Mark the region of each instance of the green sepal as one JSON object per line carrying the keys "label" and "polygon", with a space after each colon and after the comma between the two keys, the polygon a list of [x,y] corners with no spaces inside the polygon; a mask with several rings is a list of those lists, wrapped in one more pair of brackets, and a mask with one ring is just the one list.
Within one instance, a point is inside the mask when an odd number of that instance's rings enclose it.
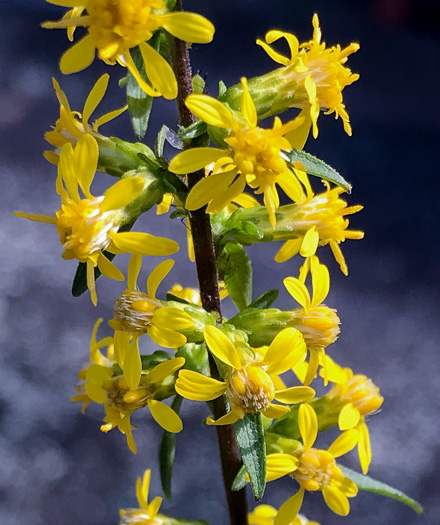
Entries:
{"label": "green sepal", "polygon": [[270,307],[275,302],[279,295],[279,290],[275,289],[272,289],[267,291],[262,294],[255,300],[251,303],[249,305],[250,308],[265,309]]}
{"label": "green sepal", "polygon": [[400,501],[402,503],[410,507],[418,514],[423,514],[423,507],[416,501],[405,494],[401,491],[387,484],[374,479],[368,476],[363,475],[339,464],[338,464],[342,470],[344,475],[353,481],[357,485],[360,490],[371,492]]}
{"label": "green sepal", "polygon": [[302,443],[300,441],[282,436],[276,434],[266,433],[265,437],[266,441],[267,454],[280,453],[293,454],[303,447]]}
{"label": "green sepal", "polygon": [[349,193],[351,193],[352,186],[333,168],[318,158],[302,150],[293,149],[291,152],[287,153],[290,167],[294,167],[295,160],[303,166],[307,174],[315,176],[333,183],[345,189]]}
{"label": "green sepal", "polygon": [[228,291],[231,298],[239,310],[243,310],[252,301],[252,268],[251,263],[242,245],[234,241],[230,241],[223,245],[222,249],[218,257],[218,267],[220,278],[224,280]]}
{"label": "green sepal", "polygon": [[244,466],[249,476],[250,483],[256,500],[260,500],[264,494],[266,483],[266,447],[262,419],[260,413],[253,414],[247,413],[243,418],[232,424],[232,426],[241,455]]}
{"label": "green sepal", "polygon": [[209,375],[209,369],[208,354],[205,343],[199,344],[191,343],[187,343],[178,349],[176,353],[176,357],[185,357],[185,363],[184,368],[190,370],[198,372],[204,375]]}
{"label": "green sepal", "polygon": [[[171,491],[172,477],[175,454],[175,446],[176,434],[166,431],[164,431],[159,450],[159,463],[161,483],[164,494],[167,499],[171,499]],[[183,399],[180,395],[176,395],[171,406],[178,415]]]}
{"label": "green sepal", "polygon": [[[127,102],[134,133],[139,140],[144,137],[148,127],[148,124],[153,102],[153,98],[144,92],[130,72],[128,72],[126,86]],[[139,47],[137,46],[129,51],[140,74],[144,80],[148,81],[142,56]],[[160,46],[160,30],[149,40],[149,44],[158,51]]]}

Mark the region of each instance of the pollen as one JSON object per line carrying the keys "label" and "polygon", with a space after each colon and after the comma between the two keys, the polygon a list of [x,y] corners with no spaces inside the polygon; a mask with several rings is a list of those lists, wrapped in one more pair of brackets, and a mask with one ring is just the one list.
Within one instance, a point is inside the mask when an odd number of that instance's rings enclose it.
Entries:
{"label": "pollen", "polygon": [[328,451],[312,448],[303,452],[299,458],[298,466],[296,470],[289,475],[295,479],[308,491],[314,491],[321,490],[329,485],[335,479],[343,479],[342,470],[338,467],[334,458]]}
{"label": "pollen", "polygon": [[275,398],[275,388],[271,379],[268,373],[264,371],[261,367],[251,363],[245,367],[239,370],[234,370],[227,380],[227,394],[232,404],[242,407],[246,412],[251,413],[261,412],[267,409],[270,403]]}

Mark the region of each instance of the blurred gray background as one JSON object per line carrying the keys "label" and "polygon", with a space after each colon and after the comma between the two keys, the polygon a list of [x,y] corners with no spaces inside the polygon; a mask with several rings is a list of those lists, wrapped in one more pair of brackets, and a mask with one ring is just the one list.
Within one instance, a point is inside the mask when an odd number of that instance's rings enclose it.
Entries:
{"label": "blurred gray background", "polygon": [[[352,218],[353,227],[367,232],[363,242],[348,241],[343,247],[351,273],[347,279],[341,274],[326,247],[318,253],[331,268],[332,288],[327,304],[337,307],[343,323],[341,338],[329,351],[337,361],[373,378],[386,398],[381,413],[370,420],[374,456],[370,474],[409,493],[426,507],[422,518],[397,502],[362,492],[352,503],[352,514],[344,521],[361,525],[440,524],[439,471],[440,466],[439,377],[439,174],[435,158],[440,138],[439,81],[440,21],[433,13],[437,1],[419,0],[298,1],[226,0],[221,2],[185,1],[185,8],[202,12],[216,24],[217,32],[213,45],[192,48],[193,69],[206,76],[208,88],[215,96],[220,77],[230,86],[243,75],[251,77],[274,66],[254,41],[272,27],[292,31],[304,42],[312,35],[311,18],[315,11],[320,16],[324,39],[328,44],[361,42],[361,50],[349,59],[352,68],[362,79],[344,92],[354,131],[352,139],[343,134],[341,122],[321,116],[319,140],[310,140],[306,149],[329,162],[353,183],[354,191],[348,199],[351,204],[362,203],[366,209]],[[10,525],[93,525],[118,523],[118,508],[135,506],[134,482],[147,466],[153,469],[152,497],[160,494],[157,447],[162,432],[147,413],[134,418],[139,453],[133,457],[117,429],[106,435],[99,431],[103,411],[92,407],[82,416],[79,406],[70,403],[79,369],[87,362],[90,331],[97,317],[111,318],[113,300],[122,290],[120,283],[98,280],[99,306],[95,309],[86,295],[75,299],[69,294],[76,263],[63,261],[56,231],[50,226],[20,220],[12,216],[14,209],[51,214],[60,206],[54,190],[55,169],[41,157],[46,145],[42,136],[58,117],[58,105],[50,83],[55,75],[69,96],[73,108],[80,110],[91,85],[107,69],[98,62],[82,73],[63,78],[57,68],[58,59],[68,44],[64,31],[41,30],[40,21],[57,18],[65,11],[40,0],[0,1],[0,130],[1,200],[0,393],[0,522]],[[219,525],[227,523],[214,429],[200,425],[208,410],[187,402],[183,405],[184,433],[178,436],[173,500],[164,502],[162,511]],[[278,247],[259,246],[252,249],[256,295],[271,287],[279,287],[283,277],[297,273],[297,263],[275,264],[272,258]],[[177,221],[157,220],[153,211],[144,217],[140,227],[182,241],[179,263],[161,291],[174,282],[196,285],[195,271],[185,258],[184,227]],[[304,513],[326,525],[342,523],[344,519],[330,513],[319,494],[306,496]],[[162,121],[175,126],[174,103],[156,102],[147,141],[151,144]],[[269,484],[264,502],[279,506],[297,487],[289,479]],[[110,89],[100,113],[123,105],[124,94],[116,84],[125,71],[114,66]],[[101,131],[130,139],[132,135],[127,115]],[[145,259],[142,281],[160,259]],[[282,308],[293,304],[284,291],[277,304]],[[97,188],[109,183],[105,177],[97,176]],[[354,453],[348,464],[357,466]],[[224,314],[233,315],[230,304]]]}

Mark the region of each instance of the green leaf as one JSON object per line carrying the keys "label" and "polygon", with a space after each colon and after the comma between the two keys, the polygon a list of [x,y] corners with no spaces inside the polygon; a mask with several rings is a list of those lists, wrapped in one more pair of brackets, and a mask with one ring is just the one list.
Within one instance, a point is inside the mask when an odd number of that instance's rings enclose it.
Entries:
{"label": "green leaf", "polygon": [[220,278],[224,279],[227,289],[231,298],[239,310],[243,310],[252,301],[252,268],[251,263],[242,245],[234,241],[229,241],[223,247],[218,258],[218,266]]}
{"label": "green leaf", "polygon": [[220,99],[226,93],[227,89],[227,87],[225,83],[221,80],[219,81],[218,90],[218,98]]}
{"label": "green leaf", "polygon": [[181,127],[179,130],[177,135],[179,139],[183,141],[190,140],[194,139],[201,136],[207,132],[207,124],[204,122],[199,120],[187,127]]}
{"label": "green leaf", "polygon": [[309,174],[331,182],[345,189],[349,193],[351,193],[352,186],[333,168],[318,158],[302,150],[293,149],[290,153],[287,154],[289,158],[289,163],[292,167],[295,161],[297,161],[303,165],[305,171]]}
{"label": "green leaf", "polygon": [[279,291],[276,289],[272,289],[265,292],[259,296],[256,300],[249,304],[249,307],[260,309],[264,309],[272,307],[271,306],[279,296]]}
{"label": "green leaf", "polygon": [[169,128],[165,125],[163,125],[160,130],[156,138],[155,145],[155,151],[156,157],[163,157],[164,146],[166,139],[167,132]]}
{"label": "green leaf", "polygon": [[185,357],[185,363],[184,368],[190,370],[198,372],[204,375],[209,375],[209,371],[208,354],[205,344],[187,343],[178,349],[176,353],[176,357]]}
{"label": "green leaf", "polygon": [[235,478],[231,487],[233,491],[237,491],[243,489],[246,485],[246,481],[245,477],[246,473],[246,467],[243,465],[240,469]]}
{"label": "green leaf", "polygon": [[171,359],[170,355],[166,351],[158,350],[149,355],[141,355],[142,366],[142,370],[146,371],[150,370],[160,363]]}
{"label": "green leaf", "polygon": [[205,86],[205,79],[198,73],[192,78],[192,82],[193,90],[194,94],[201,94],[204,92]]}
{"label": "green leaf", "polygon": [[[159,458],[160,474],[162,489],[167,499],[171,499],[171,488],[173,467],[175,455],[175,444],[176,434],[166,431],[164,431],[159,450]],[[183,399],[180,395],[177,394],[172,404],[173,409],[178,415]]]}
{"label": "green leaf", "polygon": [[399,490],[389,485],[369,477],[356,472],[346,467],[339,465],[343,471],[344,475],[353,481],[357,485],[360,490],[376,493],[397,500],[413,509],[418,514],[423,514],[423,507],[417,502]]}
{"label": "green leaf", "polygon": [[[133,128],[134,132],[138,139],[142,139],[147,131],[149,119],[152,107],[153,98],[145,93],[141,88],[133,76],[128,71],[126,86],[127,102]],[[134,47],[131,51],[132,58],[139,72],[143,79],[148,81],[142,56],[138,47]],[[149,44],[158,51],[160,46],[160,30],[149,40]]]}
{"label": "green leaf", "polygon": [[249,476],[251,486],[256,500],[260,500],[263,496],[266,484],[266,448],[261,413],[252,414],[248,412],[243,419],[237,421],[232,426],[242,458],[244,466]]}

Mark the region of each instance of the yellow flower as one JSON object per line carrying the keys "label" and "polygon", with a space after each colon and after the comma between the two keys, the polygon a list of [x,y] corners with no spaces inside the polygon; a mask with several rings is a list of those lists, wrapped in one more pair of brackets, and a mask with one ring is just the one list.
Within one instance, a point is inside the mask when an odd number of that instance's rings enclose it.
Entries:
{"label": "yellow flower", "polygon": [[[74,147],[69,143],[64,144],[61,149],[58,170],[60,183],[59,187],[61,195],[61,208],[52,216],[19,212],[15,212],[16,216],[39,222],[52,224],[56,226],[64,250],[63,259],[75,259],[87,264],[87,284],[93,304],[97,304],[94,270],[97,266],[106,277],[118,280],[124,280],[122,273],[103,253],[104,249],[112,253],[135,253],[145,255],[169,255],[178,251],[179,247],[175,241],[141,232],[117,232],[125,218],[124,208],[133,201],[143,192],[144,180],[139,177],[126,178],[119,181],[108,189],[102,196],[95,197],[89,192],[96,171],[99,153],[96,141],[91,135],[85,133]],[[80,197],[81,190],[85,198]]]}
{"label": "yellow flower", "polygon": [[90,127],[88,122],[90,117],[103,98],[107,89],[109,78],[109,74],[103,74],[94,85],[87,98],[82,113],[76,111],[72,111],[67,97],[60,87],[57,81],[53,78],[52,80],[56,95],[60,105],[60,116],[52,130],[45,134],[45,139],[54,147],[55,151],[48,151],[44,152],[45,159],[54,164],[58,164],[59,160],[59,150],[65,143],[70,142],[73,146],[82,138],[84,134],[88,133],[96,138],[105,139],[98,132],[99,127],[104,124],[117,117],[127,109],[127,106],[104,115],[95,120]]}
{"label": "yellow flower", "polygon": [[380,390],[367,376],[360,374],[354,374],[351,369],[345,367],[346,378],[345,382],[336,384],[325,396],[331,399],[335,399],[339,401],[341,409],[338,420],[340,430],[345,430],[353,428],[359,430],[358,456],[363,473],[367,474],[372,457],[369,431],[365,421],[366,417],[374,413],[382,406],[384,399],[380,394]]}
{"label": "yellow flower", "polygon": [[294,120],[283,125],[280,119],[276,116],[272,129],[264,129],[257,126],[257,115],[254,103],[249,93],[246,78],[241,78],[243,92],[241,106],[242,115],[238,115],[216,99],[206,95],[190,95],[185,102],[188,108],[198,117],[209,125],[231,130],[225,141],[229,146],[227,150],[207,147],[188,149],[174,157],[169,166],[170,171],[182,175],[202,169],[214,162],[212,174],[204,178],[193,187],[189,194],[185,205],[188,210],[196,210],[207,204],[207,213],[217,213],[243,192],[246,182],[258,194],[264,194],[264,203],[268,211],[270,222],[273,228],[276,222],[275,213],[280,204],[276,186],[278,184],[293,201],[302,201],[305,197],[303,189],[295,173],[288,167],[284,153],[293,149],[285,135],[301,125],[301,119]]}
{"label": "yellow flower", "polygon": [[[312,21],[314,30],[313,39],[300,45],[297,39],[293,34],[277,30],[269,31],[265,36],[265,42],[257,39],[257,44],[261,46],[274,61],[282,65],[282,76],[285,82],[284,86],[280,86],[280,95],[288,99],[289,106],[308,111],[313,125],[313,134],[316,139],[318,135],[317,120],[321,109],[326,110],[326,114],[335,114],[335,118],[341,117],[346,133],[351,136],[351,128],[348,114],[343,103],[342,91],[347,86],[359,79],[359,74],[354,74],[344,65],[350,55],[358,50],[360,46],[356,43],[352,43],[343,50],[339,44],[326,49],[326,44],[321,41],[321,33],[318,16],[314,14]],[[269,45],[284,37],[290,49],[290,57],[286,57],[277,52]]]}
{"label": "yellow flower", "polygon": [[299,408],[298,423],[304,447],[294,456],[290,454],[271,454],[267,456],[267,475],[268,481],[274,480],[289,475],[300,484],[300,490],[281,506],[274,521],[274,525],[290,525],[301,508],[305,490],[312,491],[322,491],[325,502],[334,513],[345,516],[349,513],[350,507],[348,499],[357,495],[358,488],[349,478],[345,477],[334,459],[354,449],[359,438],[357,430],[348,430],[338,437],[327,450],[312,448],[318,434],[318,421],[315,411],[310,405],[302,404]]}
{"label": "yellow flower", "polygon": [[[344,191],[340,186],[330,189],[330,185],[325,181],[326,192],[315,195],[311,194],[302,202],[283,208],[283,220],[279,221],[280,226],[284,226],[294,233],[295,238],[286,241],[275,256],[275,261],[280,263],[290,259],[299,252],[304,257],[310,257],[316,253],[318,246],[323,246],[329,244],[335,258],[344,274],[348,275],[348,269],[339,244],[348,239],[363,239],[364,233],[360,231],[348,230],[349,222],[344,216],[359,212],[363,207],[359,205],[348,207],[346,202],[339,197]],[[287,237],[285,235],[281,235],[279,239]]]}
{"label": "yellow flower", "polygon": [[[87,34],[63,54],[60,61],[60,69],[65,75],[86,69],[93,62],[96,49],[100,59],[111,65],[118,63],[129,70],[144,91],[149,95],[154,97],[163,95],[166,99],[174,99],[177,95],[177,83],[171,66],[154,48],[147,43],[157,29],[162,28],[174,36],[187,42],[202,43],[212,42],[215,27],[204,17],[194,13],[180,12],[166,13],[164,0],[82,0],[81,6],[78,0],[47,0],[48,2],[65,7],[78,8],[74,13],[72,8],[65,17],[55,22],[44,22],[43,28],[66,28],[87,27]],[[140,49],[149,83],[142,78],[130,54],[130,49],[136,46]]]}
{"label": "yellow flower", "polygon": [[[103,319],[99,319],[95,325],[92,336],[90,348],[90,364],[77,375],[83,382],[76,388],[78,395],[70,399],[74,402],[83,402],[83,413],[90,402],[93,402],[104,405],[106,415],[101,430],[107,432],[116,427],[126,436],[128,445],[131,451],[136,454],[136,446],[133,438],[130,417],[132,413],[144,407],[148,407],[154,419],[161,427],[170,432],[180,432],[183,425],[178,415],[169,406],[154,398],[160,395],[160,384],[175,373],[185,362],[184,358],[174,358],[160,363],[148,372],[142,372],[140,380],[137,387],[131,388],[124,376],[114,375],[115,354],[113,338],[106,338],[96,343],[96,332]],[[108,345],[107,356],[103,355],[99,349]]]}
{"label": "yellow flower", "polygon": [[138,344],[139,337],[147,333],[155,343],[168,348],[177,348],[185,344],[187,339],[180,331],[193,326],[192,318],[185,312],[177,308],[164,306],[161,301],[156,298],[156,292],[158,287],[174,265],[174,261],[169,259],[159,264],[150,274],[147,281],[147,293],[139,291],[137,284],[137,278],[141,269],[142,257],[138,255],[133,255],[129,264],[127,279],[128,288],[116,299],[114,309],[114,318],[109,323],[115,330],[115,353],[117,362],[124,372],[127,383],[133,388],[137,387],[140,380],[142,367]]}
{"label": "yellow flower", "polygon": [[[264,504],[256,506],[253,512],[248,514],[249,525],[274,525],[274,520],[277,514],[277,509],[269,505]],[[317,522],[313,521],[309,521],[305,516],[298,514],[288,525],[321,525]]]}
{"label": "yellow flower", "polygon": [[288,328],[280,332],[275,338],[266,353],[263,360],[254,359],[237,348],[223,332],[214,326],[206,326],[204,330],[205,341],[212,354],[219,360],[230,367],[224,381],[219,381],[190,370],[181,370],[175,385],[176,391],[183,397],[197,401],[208,401],[218,398],[225,392],[231,405],[231,411],[216,421],[208,418],[207,423],[216,425],[231,424],[244,417],[246,413],[254,413],[261,412],[268,417],[275,418],[285,414],[289,409],[282,405],[278,405],[271,403],[274,399],[284,403],[291,404],[301,402],[313,398],[315,391],[309,387],[292,387],[276,391],[271,375],[278,375],[292,367],[304,357],[305,347],[301,334],[293,328]]}
{"label": "yellow flower", "polygon": [[327,267],[314,258],[315,262],[311,270],[313,295],[312,299],[306,286],[301,280],[294,277],[287,277],[283,282],[290,295],[303,307],[293,311],[294,316],[293,324],[302,334],[310,353],[310,359],[304,380],[304,384],[310,384],[314,378],[320,362],[324,369],[324,376],[326,383],[328,379],[326,372],[325,348],[337,340],[340,331],[339,326],[340,320],[335,309],[327,307],[323,302],[327,296],[330,288],[330,277]]}
{"label": "yellow flower", "polygon": [[164,522],[157,516],[162,501],[162,497],[157,497],[150,503],[148,503],[148,498],[151,475],[151,469],[146,469],[142,479],[137,477],[136,488],[136,494],[138,503],[140,508],[134,509],[135,508],[123,509],[120,510],[120,520],[119,525],[159,525]]}

